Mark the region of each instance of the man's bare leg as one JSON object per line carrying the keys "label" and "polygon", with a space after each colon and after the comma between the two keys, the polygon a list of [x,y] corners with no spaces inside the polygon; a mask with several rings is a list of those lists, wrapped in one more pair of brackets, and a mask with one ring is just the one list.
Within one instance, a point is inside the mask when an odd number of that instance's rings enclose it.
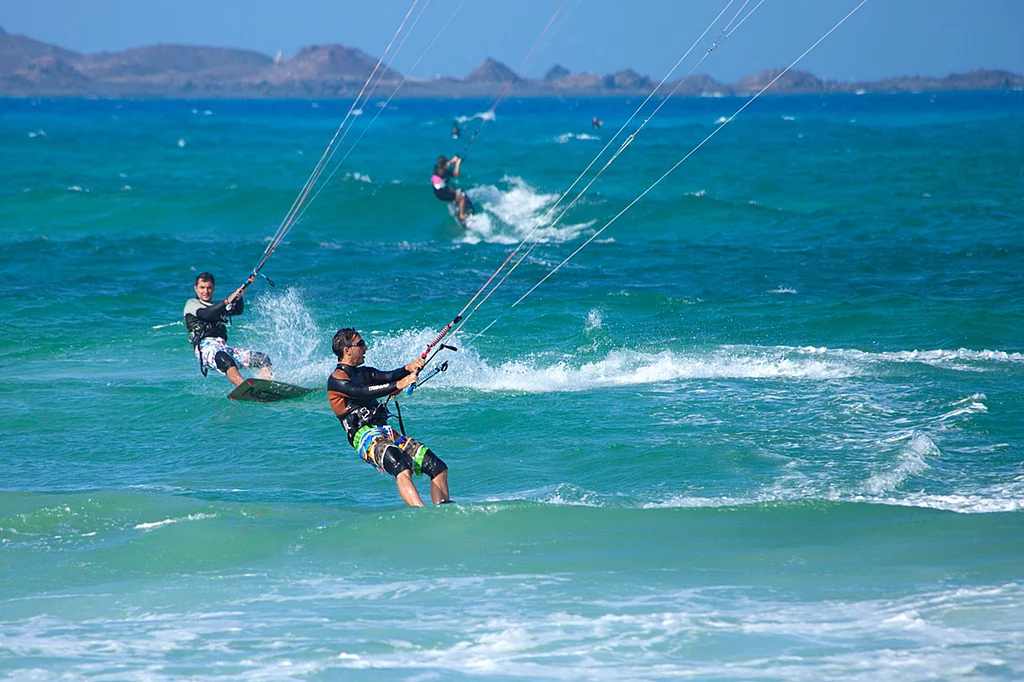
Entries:
{"label": "man's bare leg", "polygon": [[237,368],[235,367],[229,367],[225,373],[234,386],[238,386],[244,381]]}
{"label": "man's bare leg", "polygon": [[431,499],[434,504],[438,504],[449,500],[449,492],[447,480],[447,469],[432,479],[431,484]]}
{"label": "man's bare leg", "polygon": [[400,472],[396,478],[396,481],[399,493],[405,503],[410,506],[414,506],[423,507],[424,505],[412,480],[412,474],[410,470],[405,470]]}

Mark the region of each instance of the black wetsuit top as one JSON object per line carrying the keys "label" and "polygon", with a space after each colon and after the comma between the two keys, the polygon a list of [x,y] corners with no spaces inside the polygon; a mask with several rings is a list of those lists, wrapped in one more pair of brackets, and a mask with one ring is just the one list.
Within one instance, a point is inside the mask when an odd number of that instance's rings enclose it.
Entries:
{"label": "black wetsuit top", "polygon": [[353,442],[356,432],[365,425],[383,425],[387,423],[387,410],[377,400],[397,391],[397,382],[411,373],[404,367],[386,372],[367,366],[354,367],[340,362],[328,379],[327,386],[328,396],[332,409],[345,429],[350,443]]}
{"label": "black wetsuit top", "polygon": [[432,175],[440,177],[445,183],[441,188],[433,187],[435,196],[445,202],[452,202],[456,200],[457,196],[457,191],[448,184],[448,180],[455,176],[453,171],[449,166],[440,170],[436,165]]}
{"label": "black wetsuit top", "polygon": [[244,309],[244,299],[239,299],[234,302],[229,310],[224,301],[212,302],[207,303],[198,298],[191,298],[186,304],[184,311],[184,317],[190,340],[195,347],[205,338],[219,338],[227,340],[227,332],[225,323],[229,317],[241,314]]}

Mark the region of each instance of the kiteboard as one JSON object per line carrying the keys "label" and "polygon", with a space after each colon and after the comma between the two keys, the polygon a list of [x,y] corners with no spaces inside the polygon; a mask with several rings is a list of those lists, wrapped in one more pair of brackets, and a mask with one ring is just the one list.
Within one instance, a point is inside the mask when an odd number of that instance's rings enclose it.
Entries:
{"label": "kiteboard", "polygon": [[269,380],[251,378],[245,380],[228,395],[229,399],[241,401],[272,402],[288,399],[302,397],[315,390],[286,383]]}

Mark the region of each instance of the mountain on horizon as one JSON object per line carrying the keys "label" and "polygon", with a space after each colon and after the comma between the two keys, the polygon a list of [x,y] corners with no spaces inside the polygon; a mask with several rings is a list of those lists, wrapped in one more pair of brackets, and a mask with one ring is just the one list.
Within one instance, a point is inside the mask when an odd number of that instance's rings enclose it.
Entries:
{"label": "mountain on horizon", "polygon": [[[315,45],[302,48],[292,57],[273,64],[268,73],[270,82],[305,81],[328,78],[365,82],[378,66],[378,60],[372,58],[360,50],[336,44],[330,45]],[[381,65],[377,74],[383,74],[382,82],[400,81],[402,77],[400,74]]]}
{"label": "mountain on horizon", "polygon": [[78,53],[32,39],[25,36],[9,34],[0,26],[0,77],[9,76],[30,61],[43,57],[55,57],[69,63],[80,56]]}
{"label": "mountain on horizon", "polygon": [[517,74],[504,64],[488,57],[482,64],[468,74],[464,79],[466,82],[479,83],[499,83],[504,84],[518,79]]}
{"label": "mountain on horizon", "polygon": [[[83,54],[21,35],[10,34],[0,27],[0,96],[207,97],[345,97],[355,95],[377,67],[381,79],[376,92],[387,97],[404,81],[401,74],[380,65],[377,59],[356,48],[338,44],[306,46],[287,59],[245,49],[186,45],[160,44],[117,51]],[[490,97],[513,84],[516,96],[533,97],[558,96],[598,97],[649,94],[656,87],[652,79],[629,68],[604,76],[586,72],[575,72],[556,64],[540,79],[523,78],[502,62],[489,57],[464,77],[410,78],[401,91],[404,97]],[[977,70],[940,78],[918,76],[889,78],[874,82],[842,82],[823,80],[808,72],[793,70],[782,76],[769,91],[774,94],[809,93],[895,92],[985,89],[1024,89],[1024,77],[1004,70]],[[664,92],[688,96],[746,95],[758,91],[782,72],[777,69],[746,76],[730,86],[701,73],[665,85]]]}

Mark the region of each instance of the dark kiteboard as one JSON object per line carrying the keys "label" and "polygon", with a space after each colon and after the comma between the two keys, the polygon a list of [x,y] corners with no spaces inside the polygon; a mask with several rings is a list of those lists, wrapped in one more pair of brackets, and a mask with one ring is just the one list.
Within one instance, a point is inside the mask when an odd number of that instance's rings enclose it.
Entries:
{"label": "dark kiteboard", "polygon": [[302,397],[316,390],[308,388],[270,380],[258,379],[246,379],[228,395],[229,399],[241,401],[264,402],[274,402],[282,400]]}

